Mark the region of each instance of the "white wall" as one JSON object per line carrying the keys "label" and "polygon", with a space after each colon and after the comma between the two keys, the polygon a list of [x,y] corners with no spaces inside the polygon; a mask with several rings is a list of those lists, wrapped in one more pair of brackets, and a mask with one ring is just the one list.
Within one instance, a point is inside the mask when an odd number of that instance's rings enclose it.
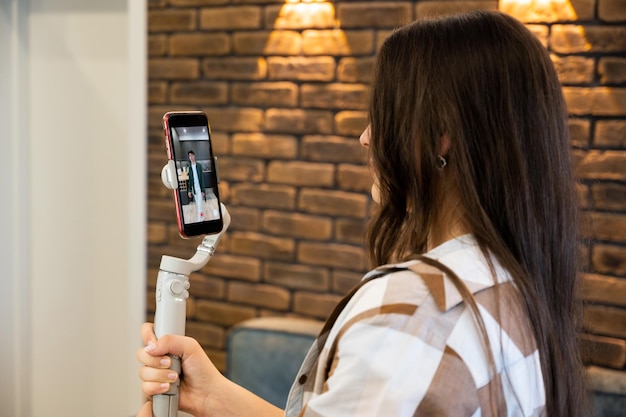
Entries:
{"label": "white wall", "polygon": [[5,165],[0,163],[0,184],[7,203],[0,205],[1,263],[9,273],[0,275],[2,287],[0,313],[10,319],[1,331],[0,369],[4,375],[0,383],[0,415],[20,417],[129,416],[136,412],[141,402],[134,351],[139,347],[138,328],[144,317],[145,227],[145,0],[0,0],[0,111],[0,121],[9,135],[2,140]]}

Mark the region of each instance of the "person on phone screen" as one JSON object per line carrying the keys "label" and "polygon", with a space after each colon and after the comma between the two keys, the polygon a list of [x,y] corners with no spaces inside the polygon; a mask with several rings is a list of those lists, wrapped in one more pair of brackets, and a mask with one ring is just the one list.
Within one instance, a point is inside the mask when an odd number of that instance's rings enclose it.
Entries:
{"label": "person on phone screen", "polygon": [[[182,336],[165,336],[157,340],[149,323],[142,327],[143,348],[138,350],[143,393],[148,396],[164,393],[178,376],[169,369],[168,353],[182,358],[180,408],[196,416],[293,417],[531,416],[580,417],[588,415],[583,369],[577,338],[582,310],[577,295],[578,212],[571,158],[567,113],[559,80],[548,51],[522,23],[500,12],[483,11],[413,22],[392,32],[380,47],[374,70],[368,114],[369,124],[359,141],[368,149],[373,180],[372,197],[376,204],[366,235],[367,252],[373,268],[330,316],[296,378],[283,411],[225,378],[215,367],[196,340]],[[140,417],[152,415],[149,401],[140,411]]]}
{"label": "person on phone screen", "polygon": [[204,206],[205,194],[205,186],[201,164],[196,162],[195,154],[193,150],[188,151],[188,156],[190,163],[188,197],[194,200],[197,210],[197,221],[200,222],[205,220]]}

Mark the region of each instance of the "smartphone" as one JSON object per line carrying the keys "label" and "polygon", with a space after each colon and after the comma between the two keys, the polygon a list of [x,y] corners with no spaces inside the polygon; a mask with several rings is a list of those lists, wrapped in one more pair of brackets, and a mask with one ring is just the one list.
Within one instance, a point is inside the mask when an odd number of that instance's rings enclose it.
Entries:
{"label": "smartphone", "polygon": [[174,190],[174,195],[179,233],[184,238],[217,233],[221,231],[223,227],[222,215],[219,194],[216,160],[212,150],[210,126],[206,116],[203,112],[192,111],[188,112],[168,112],[163,117],[163,122],[168,158],[175,163],[178,188]]}

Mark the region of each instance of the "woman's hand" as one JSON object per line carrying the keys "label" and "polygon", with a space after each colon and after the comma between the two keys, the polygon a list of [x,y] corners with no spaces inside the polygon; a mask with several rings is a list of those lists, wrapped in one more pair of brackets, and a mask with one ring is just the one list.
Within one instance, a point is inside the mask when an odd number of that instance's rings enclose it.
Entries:
{"label": "woman's hand", "polygon": [[[181,410],[199,417],[209,410],[209,400],[211,390],[216,388],[225,379],[215,367],[197,341],[191,338],[183,336],[165,335],[157,341],[152,324],[146,323],[142,326],[141,334],[145,347],[137,351],[137,358],[144,366],[139,370],[139,375],[142,380],[142,391],[146,396],[151,397],[156,394],[162,394],[168,391],[171,383],[175,382],[179,377],[176,373],[170,369],[171,359],[168,354],[181,357],[182,375],[179,391],[179,406]],[[151,401],[142,408],[139,416],[151,416]]]}
{"label": "woman's hand", "polygon": [[[138,373],[142,381],[142,392],[149,397],[167,392],[170,386],[178,377],[169,368],[171,364],[170,354],[181,358],[182,376],[179,391],[179,409],[196,417],[276,417],[283,416],[283,411],[224,377],[210,360],[198,342],[190,337],[171,335],[165,335],[157,340],[153,330],[153,324],[147,323],[142,326],[141,335],[145,347],[137,351],[137,359],[144,365]],[[137,417],[152,417],[152,402],[148,401],[141,409]]]}

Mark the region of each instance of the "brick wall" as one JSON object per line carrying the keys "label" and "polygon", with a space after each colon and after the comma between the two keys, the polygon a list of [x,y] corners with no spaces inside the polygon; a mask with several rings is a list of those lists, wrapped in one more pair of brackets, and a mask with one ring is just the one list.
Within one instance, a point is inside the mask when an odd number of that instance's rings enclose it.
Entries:
{"label": "brick wall", "polygon": [[160,117],[169,110],[198,109],[206,112],[212,125],[214,149],[219,158],[221,178],[220,192],[233,217],[231,228],[209,265],[191,276],[191,297],[188,304],[188,333],[200,341],[221,370],[225,368],[225,336],[229,327],[243,320],[263,315],[285,315],[323,319],[342,295],[359,280],[366,267],[361,237],[370,207],[370,179],[357,138],[365,126],[368,83],[376,49],[392,29],[419,16],[480,8],[500,9],[524,21],[553,53],[572,117],[571,127],[582,205],[593,222],[587,245],[580,250],[587,264],[584,275],[586,346],[592,365],[592,377],[624,379],[626,359],[626,57],[626,4],[621,0],[546,0],[426,1],[351,1],[284,3],[280,0],[149,0],[149,80],[148,313],[150,321],[154,311],[154,287],[161,254],[190,258],[199,241],[178,238],[170,192],[161,185],[159,172],[166,161]]}

